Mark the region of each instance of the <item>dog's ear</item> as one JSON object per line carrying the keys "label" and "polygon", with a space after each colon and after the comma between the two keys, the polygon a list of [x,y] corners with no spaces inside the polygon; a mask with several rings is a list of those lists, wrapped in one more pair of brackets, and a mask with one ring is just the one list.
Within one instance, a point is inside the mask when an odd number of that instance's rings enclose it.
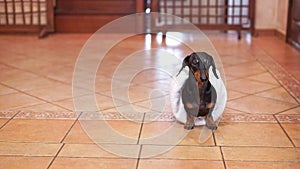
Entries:
{"label": "dog's ear", "polygon": [[[199,54],[203,57],[200,57],[200,59],[203,64],[206,71],[209,71],[209,67],[212,66],[212,70],[216,78],[219,79],[218,75],[217,75],[215,63],[212,56],[208,54],[205,52],[200,52]],[[200,67],[201,69],[201,66]],[[203,66],[202,67],[203,69]]]}
{"label": "dog's ear", "polygon": [[190,55],[188,56],[184,59],[182,63],[182,67],[181,68],[176,76],[178,76],[184,68],[185,66],[189,66],[190,65],[189,60],[191,56]]}

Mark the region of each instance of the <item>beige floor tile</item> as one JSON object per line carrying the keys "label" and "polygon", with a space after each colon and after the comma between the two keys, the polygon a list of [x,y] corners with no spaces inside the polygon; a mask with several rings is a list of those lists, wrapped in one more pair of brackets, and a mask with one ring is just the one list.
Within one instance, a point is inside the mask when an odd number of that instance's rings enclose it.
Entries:
{"label": "beige floor tile", "polygon": [[102,93],[107,91],[111,91],[112,89],[119,88],[124,88],[128,87],[131,83],[127,84],[124,82],[116,79],[112,79],[104,76],[98,76],[96,77],[95,86],[95,91],[98,93]]}
{"label": "beige floor tile", "polygon": [[113,108],[125,105],[129,104],[128,103],[126,99],[125,101],[121,98],[123,97],[118,97],[118,94],[117,96],[113,98],[108,96],[98,94],[97,93],[96,98],[98,105],[98,109],[100,110],[104,110]]}
{"label": "beige floor tile", "polygon": [[[73,111],[96,111],[100,110],[103,111],[111,109],[115,109],[113,108],[118,107],[128,104],[126,102],[121,100],[117,97],[114,99],[111,97],[99,94],[95,94],[96,99],[96,103],[89,100],[94,99],[94,95],[89,95],[81,96],[73,98],[60,100],[52,102],[53,104],[58,105],[66,109]],[[75,98],[75,103],[74,101]]]}
{"label": "beige floor tile", "polygon": [[223,154],[226,161],[228,160],[231,161],[255,161],[272,162],[276,161],[289,162],[296,162],[300,160],[300,149],[298,148],[278,148],[270,147],[268,148],[264,147],[258,148],[260,147],[222,147]]}
{"label": "beige floor tile", "polygon": [[294,169],[300,166],[300,162],[274,162],[276,161],[268,162],[254,162],[236,161],[226,161],[226,163],[227,169],[242,169],[240,168],[247,169],[255,169],[259,168],[270,169]]}
{"label": "beige floor tile", "polygon": [[170,96],[166,95],[165,96],[159,97],[148,98],[147,100],[141,101],[133,104],[140,106],[144,107],[144,108],[148,109],[148,112],[150,112],[154,111],[162,113],[163,112],[172,112],[170,100]]}
{"label": "beige floor tile", "polygon": [[4,95],[14,93],[18,92],[15,90],[2,85],[0,85],[0,95]]}
{"label": "beige floor tile", "polygon": [[61,141],[70,128],[74,121],[72,120],[19,120],[13,119],[15,120],[12,120],[7,124],[0,130],[0,141],[21,142],[54,142],[56,143]]}
{"label": "beige floor tile", "polygon": [[[147,70],[139,71],[136,75],[132,81],[133,83],[140,84],[147,83],[155,81],[158,81],[164,79],[169,79],[170,77],[170,75],[162,70],[156,69],[145,69]],[[155,67],[159,67],[158,65]]]}
{"label": "beige floor tile", "polygon": [[225,109],[223,113],[226,114],[245,114],[245,112],[240,111],[225,107]]}
{"label": "beige floor tile", "polygon": [[30,79],[35,78],[38,76],[36,75],[35,74],[24,71],[18,69],[12,68],[8,67],[10,68],[5,69],[1,71],[0,76],[1,81],[15,80],[20,79]]}
{"label": "beige floor tile", "polygon": [[85,132],[81,125],[79,121],[77,121],[70,131],[66,137],[64,141],[64,143],[93,143],[93,140],[89,138],[88,134]]}
{"label": "beige floor tile", "polygon": [[217,145],[224,146],[259,146],[280,147],[292,147],[292,144],[281,128],[278,124],[251,123],[221,123],[215,133]]}
{"label": "beige floor tile", "polygon": [[76,168],[77,169],[83,168],[87,169],[104,168],[110,169],[123,167],[121,168],[125,169],[129,169],[136,168],[136,163],[137,163],[135,159],[116,159],[104,158],[106,159],[100,158],[64,158],[58,157],[54,162],[50,168],[51,169],[72,169]]}
{"label": "beige floor tile", "polygon": [[239,59],[234,58],[234,56],[232,55],[223,55],[221,56],[222,62],[222,63],[230,66],[236,65],[245,64],[248,62],[253,62],[253,59],[252,59],[245,57],[239,57]]}
{"label": "beige floor tile", "polygon": [[41,104],[34,105],[30,106],[27,106],[16,108],[16,110],[31,111],[39,111],[37,112],[46,111],[64,111],[69,110],[52,104],[50,103],[43,103]]}
{"label": "beige floor tile", "polygon": [[142,123],[126,120],[122,120],[118,121],[110,120],[111,121],[106,121],[107,123],[113,130],[114,131],[124,136],[126,136],[132,138],[138,138],[140,130],[141,124]]}
{"label": "beige floor tile", "polygon": [[300,132],[299,127],[300,129],[300,124],[282,124],[283,127],[293,142],[297,147],[300,147]]}
{"label": "beige floor tile", "polygon": [[[178,124],[174,122],[147,122],[143,124],[142,132],[141,135],[141,139],[151,138],[159,136],[164,134],[170,130]],[[160,143],[156,143],[157,144],[162,144]],[[143,144],[145,143],[143,142],[142,142]],[[152,143],[152,144],[156,144],[154,143]]]}
{"label": "beige floor tile", "polygon": [[53,157],[21,157],[5,156],[1,156],[0,159],[0,166],[1,168],[10,169],[27,168],[34,169],[38,169],[47,168],[50,164],[51,161]]}
{"label": "beige floor tile", "polygon": [[93,141],[97,143],[101,143],[122,144],[137,144],[140,130],[141,126],[141,123],[136,122],[127,120],[109,120],[107,121],[103,120],[99,120],[84,118],[86,119],[80,119],[80,123],[82,128]]}
{"label": "beige floor tile", "polygon": [[[143,145],[141,153],[141,157],[160,159],[183,159],[187,160],[188,159],[192,159],[197,160],[195,159],[204,160],[222,160],[221,152],[220,151],[219,147],[212,147],[192,146],[174,146],[176,147],[170,146],[163,146],[147,145]],[[162,152],[159,154],[155,152],[157,152]]]}
{"label": "beige floor tile", "polygon": [[247,94],[235,91],[231,90],[227,90],[227,100],[231,100],[239,98],[247,95]]}
{"label": "beige floor tile", "polygon": [[261,93],[257,93],[256,95],[277,100],[285,102],[293,103],[294,104],[298,104],[296,100],[282,87],[280,87],[278,88],[272,89],[265,91]]}
{"label": "beige floor tile", "polygon": [[0,152],[1,156],[7,155],[22,156],[55,156],[56,154],[59,150],[62,145],[62,144],[41,143],[14,143],[4,142],[0,142]]}
{"label": "beige floor tile", "polygon": [[222,161],[218,161],[198,160],[186,160],[168,159],[141,159],[139,163],[139,168],[142,169],[164,169],[168,168],[177,169],[198,169],[200,166],[201,168],[202,169],[222,169],[225,167],[224,166]]}
{"label": "beige floor tile", "polygon": [[266,83],[270,83],[275,85],[279,85],[278,81],[269,73],[262,73],[262,74],[251,76],[246,79],[254,80]]}
{"label": "beige floor tile", "polygon": [[298,108],[294,108],[281,113],[279,114],[293,114],[297,115],[298,114],[299,116],[300,112],[300,107],[296,107]]}
{"label": "beige floor tile", "polygon": [[[48,62],[47,62],[43,60],[36,58],[24,58],[16,60],[12,63],[10,64],[21,69],[34,72],[37,72],[44,69],[45,68],[49,67],[49,65],[53,64]],[[51,68],[52,68],[56,65],[52,65]]]}
{"label": "beige floor tile", "polygon": [[123,157],[138,158],[139,153],[140,149],[140,145],[132,145],[112,144],[65,144],[58,156],[61,157],[74,157],[97,158],[95,157],[102,158],[119,158]]}
{"label": "beige floor tile", "polygon": [[167,94],[170,91],[171,79],[168,78],[168,79],[157,80],[157,81],[145,83],[146,82],[141,83],[141,85],[149,88],[158,90],[165,91]]}
{"label": "beige floor tile", "polygon": [[[171,144],[170,141],[165,141],[164,139],[170,140],[174,140],[173,145],[177,144],[180,145],[194,145],[209,146],[213,146],[214,142],[212,134],[211,133],[210,138],[204,143],[200,143],[199,140],[200,134],[203,127],[202,126],[198,127],[195,127],[193,130],[189,131],[184,131],[183,126],[184,128],[184,125],[174,121],[172,122],[147,122],[143,124],[143,126],[140,138],[140,143],[143,144],[149,144],[162,145]],[[150,141],[149,143],[147,140],[142,140],[144,139],[156,137],[160,137],[165,134],[171,130],[173,130],[173,126],[175,128],[179,128],[179,130],[174,130],[175,132],[174,134],[170,135],[166,138],[162,139],[159,139],[154,142]],[[175,137],[180,134],[176,132],[181,130],[181,132],[187,134],[176,142],[175,140],[179,138]]]}
{"label": "beige floor tile", "polygon": [[45,102],[34,97],[21,93],[11,93],[13,94],[1,95],[0,98],[0,110],[5,110],[14,109],[25,106],[33,105],[36,104],[43,103]]}
{"label": "beige floor tile", "polygon": [[[54,101],[61,100],[71,98],[73,97],[72,92],[72,86],[70,85],[61,84],[61,85],[52,86],[48,88],[46,88],[34,90],[27,91],[26,93],[28,93],[32,95],[40,98],[52,102],[50,101]],[[82,89],[77,89],[80,90]]]}
{"label": "beige floor tile", "polygon": [[[172,123],[170,113],[155,120],[164,122],[149,122],[153,114],[141,114],[147,122],[142,125],[137,121],[132,121],[117,114],[116,105],[122,107],[130,116],[137,117],[126,105],[129,101],[134,102],[139,106],[138,111],[145,112],[153,108],[159,108],[162,100],[156,99],[158,105],[149,104],[149,97],[155,88],[163,92],[168,92],[169,86],[168,82],[169,75],[156,69],[141,71],[141,69],[149,66],[160,67],[165,70],[173,70],[176,66],[181,64],[170,59],[166,61],[165,56],[166,51],[171,51],[182,59],[192,51],[183,45],[170,47],[165,44],[159,45],[152,34],[151,47],[157,47],[157,51],[145,51],[140,59],[136,60],[125,66],[121,73],[115,75],[117,88],[115,99],[123,99],[128,102],[119,101],[115,104],[111,97],[111,82],[110,78],[118,68],[116,67],[136,51],[145,48],[145,36],[138,36],[124,40],[113,47],[99,66],[95,83],[96,91],[107,96],[97,95],[97,100],[100,109],[104,111],[101,117],[107,128],[94,122],[90,119],[81,121],[85,128],[78,122],[70,129],[75,120],[32,120],[16,119],[22,116],[32,118],[39,114],[24,111],[0,129],[0,152],[4,153],[0,157],[0,168],[47,168],[51,160],[63,144],[58,144],[70,130],[64,141],[64,147],[50,168],[121,168],[136,168],[137,159],[123,159],[118,155],[128,152],[136,158],[140,148],[138,144],[148,143],[142,146],[141,152],[142,158],[158,150],[166,150],[166,153],[158,154],[152,159],[140,159],[139,168],[193,168],[224,168],[221,154],[220,147],[215,147],[213,137],[203,144],[197,143],[202,127],[197,127],[188,133],[175,149],[166,142],[146,142],[138,138],[151,137],[158,135],[164,135]],[[267,55],[279,62],[287,71],[296,77],[299,52],[275,38],[267,38],[263,37],[251,39],[251,46],[247,37],[237,42],[235,34],[208,34],[222,58],[227,84],[229,101],[225,113],[233,122],[222,123],[215,133],[217,143],[221,146],[226,162],[226,168],[298,168],[300,153],[299,148],[292,148],[292,144],[285,134],[299,147],[298,117],[300,106],[283,89],[287,86],[281,86],[275,77],[261,59]],[[64,108],[74,111],[71,83],[76,59],[80,50],[90,35],[65,35],[54,34],[41,41],[31,36],[3,35],[0,39],[1,56],[0,61],[0,110],[12,109],[16,110],[45,111],[54,111],[54,118]],[[93,140],[105,142],[107,147],[114,151],[119,150],[119,154],[112,154],[100,149],[97,145],[91,144]],[[7,122],[16,112],[8,113],[0,112],[0,126]],[[10,87],[28,91],[33,95],[51,103],[47,103],[28,95],[18,93],[13,89],[6,87],[4,83]],[[132,86],[127,91],[125,81],[132,77],[138,73],[130,82]],[[81,103],[86,106],[92,104],[85,97],[81,97]],[[281,128],[274,120],[274,116],[278,119],[287,134]],[[57,86],[55,80],[69,84]],[[178,124],[176,129],[183,131],[183,124]],[[157,110],[161,112],[171,112],[167,104],[165,111]],[[88,134],[96,134],[94,140],[89,138]],[[166,138],[173,139],[181,133],[176,134]],[[94,62],[87,61],[88,66]],[[112,121],[104,121],[108,117]],[[241,147],[227,147],[229,146],[243,146]],[[34,71],[30,74],[27,70]],[[121,92],[127,95],[121,96]],[[258,94],[249,96],[246,94]],[[241,124],[239,120],[245,120]],[[27,43],[16,43],[22,41]],[[285,81],[285,85],[290,83]],[[272,116],[276,113],[280,115]]]}
{"label": "beige floor tile", "polygon": [[52,69],[48,71],[43,72],[42,71],[43,75],[47,76],[47,77],[58,81],[63,82],[70,84],[72,83],[73,75],[74,71],[74,67],[72,66],[63,66],[61,62],[60,64],[61,66],[56,69]]}
{"label": "beige floor tile", "polygon": [[223,80],[225,81],[225,85],[230,81],[240,79],[240,77],[230,76],[232,75],[225,74],[225,78]]}
{"label": "beige floor tile", "polygon": [[234,100],[229,101],[226,106],[229,108],[230,108],[241,111],[250,113],[263,114],[275,114],[297,106],[297,104],[287,103],[289,102],[284,102],[276,100],[258,96],[252,95],[245,97]]}
{"label": "beige floor tile", "polygon": [[215,145],[213,135],[211,132],[209,135],[202,137],[209,137],[207,138],[206,138],[205,142],[200,142],[200,135],[203,134],[204,134],[202,130],[203,130],[203,126],[198,126],[200,127],[196,127],[188,133],[186,137],[178,144],[181,145],[192,145],[209,146],[213,146]]}
{"label": "beige floor tile", "polygon": [[257,62],[248,62],[246,63],[234,66],[226,67],[225,66],[224,70],[227,76],[228,75],[238,77],[245,77],[261,73],[265,72],[265,70],[262,65],[261,65]]}
{"label": "beige floor tile", "polygon": [[19,53],[21,52],[15,53],[15,51],[14,50],[13,55],[11,50],[4,45],[10,45],[11,45],[12,42],[6,41],[6,43],[2,45],[4,47],[0,49],[3,51],[1,53],[0,62],[4,64],[7,64],[0,67],[3,67],[1,68],[6,67],[6,68],[9,66],[6,66],[8,64],[9,65],[13,63],[14,61],[26,58],[26,57],[31,58],[33,57],[26,56],[22,54]]}
{"label": "beige floor tile", "polygon": [[6,123],[8,123],[6,122],[10,120],[8,119],[3,119],[5,118],[2,119],[1,117],[0,122],[0,128]]}
{"label": "beige floor tile", "polygon": [[128,103],[133,103],[145,100],[149,100],[150,97],[154,98],[155,97],[160,97],[166,95],[167,93],[151,89],[151,88],[146,87],[139,85],[133,85],[128,88],[130,89],[125,88],[113,90],[114,91],[109,91],[104,93],[105,95],[111,97],[113,94],[113,97],[119,99]]}
{"label": "beige floor tile", "polygon": [[26,79],[17,79],[5,81],[2,83],[4,84],[11,87],[22,91],[26,91],[30,90],[46,88],[51,86],[55,86],[61,84],[61,83],[47,78],[41,77],[34,77],[36,78]]}
{"label": "beige floor tile", "polygon": [[75,111],[74,105],[73,98],[69,98],[71,99],[66,99],[57,101],[53,101],[52,104],[60,106],[66,109],[71,111]]}
{"label": "beige floor tile", "polygon": [[243,78],[245,79],[240,79],[231,81],[226,84],[227,85],[227,89],[236,91],[249,94],[252,94],[267,90],[268,89],[270,89],[276,87],[275,85],[266,83],[257,82],[257,81],[250,80]]}

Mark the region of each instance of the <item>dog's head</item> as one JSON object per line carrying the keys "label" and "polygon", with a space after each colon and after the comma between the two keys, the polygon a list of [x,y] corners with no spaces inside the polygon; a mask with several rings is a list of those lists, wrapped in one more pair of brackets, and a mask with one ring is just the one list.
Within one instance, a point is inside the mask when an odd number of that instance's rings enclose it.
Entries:
{"label": "dog's head", "polygon": [[212,57],[206,53],[204,52],[200,52],[198,53],[192,53],[192,54],[187,56],[183,61],[182,66],[178,74],[177,75],[182,71],[185,66],[188,66],[190,70],[193,74],[196,80],[199,84],[201,84],[209,80],[209,75],[208,70],[209,72],[209,67],[211,66],[213,67],[213,71],[216,77],[218,78],[216,71],[215,65]]}

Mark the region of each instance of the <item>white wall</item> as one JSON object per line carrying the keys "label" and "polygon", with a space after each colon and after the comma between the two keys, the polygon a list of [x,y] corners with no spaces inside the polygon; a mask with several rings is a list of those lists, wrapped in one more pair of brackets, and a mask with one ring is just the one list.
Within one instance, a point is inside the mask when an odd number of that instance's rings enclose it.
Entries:
{"label": "white wall", "polygon": [[277,12],[276,29],[277,30],[283,34],[286,34],[287,26],[288,9],[288,1],[290,0],[278,0]]}
{"label": "white wall", "polygon": [[264,29],[262,30],[270,29],[274,29],[284,34],[286,34],[287,19],[288,13],[288,0],[256,0],[256,13],[255,20],[256,18],[255,25],[256,29]]}

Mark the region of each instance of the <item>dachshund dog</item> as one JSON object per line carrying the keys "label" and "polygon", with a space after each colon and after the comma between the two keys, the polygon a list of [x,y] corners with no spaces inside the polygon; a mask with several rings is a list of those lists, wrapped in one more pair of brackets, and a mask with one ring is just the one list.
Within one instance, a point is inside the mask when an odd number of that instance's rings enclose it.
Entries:
{"label": "dachshund dog", "polygon": [[213,58],[205,52],[196,52],[198,53],[193,53],[185,58],[183,61],[182,66],[178,74],[182,71],[185,66],[189,66],[189,77],[184,83],[182,87],[182,101],[185,109],[187,113],[187,120],[185,124],[184,129],[190,130],[194,128],[194,118],[202,116],[202,117],[206,117],[206,125],[209,129],[214,130],[218,127],[217,126],[212,117],[212,111],[216,102],[216,92],[214,88],[211,84],[209,80],[209,67],[212,66],[212,70],[217,79],[219,78],[216,72],[215,64]]}

